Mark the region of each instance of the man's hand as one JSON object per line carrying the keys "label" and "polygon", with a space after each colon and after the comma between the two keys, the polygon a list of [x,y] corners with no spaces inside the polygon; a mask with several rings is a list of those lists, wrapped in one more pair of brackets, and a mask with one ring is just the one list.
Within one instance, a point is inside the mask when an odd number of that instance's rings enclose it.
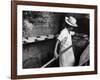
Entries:
{"label": "man's hand", "polygon": [[54,57],[57,59],[59,56],[56,51],[55,53],[54,51]]}
{"label": "man's hand", "polygon": [[75,34],[75,32],[74,31],[70,31],[70,33],[73,37]]}

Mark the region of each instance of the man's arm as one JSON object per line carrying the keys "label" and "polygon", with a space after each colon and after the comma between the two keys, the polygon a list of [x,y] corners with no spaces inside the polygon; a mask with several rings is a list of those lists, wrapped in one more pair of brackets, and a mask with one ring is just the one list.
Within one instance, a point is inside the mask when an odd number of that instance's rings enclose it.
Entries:
{"label": "man's arm", "polygon": [[57,52],[58,46],[60,42],[61,41],[57,39],[57,40],[54,51],[54,57],[57,58],[59,57],[57,56],[59,56]]}

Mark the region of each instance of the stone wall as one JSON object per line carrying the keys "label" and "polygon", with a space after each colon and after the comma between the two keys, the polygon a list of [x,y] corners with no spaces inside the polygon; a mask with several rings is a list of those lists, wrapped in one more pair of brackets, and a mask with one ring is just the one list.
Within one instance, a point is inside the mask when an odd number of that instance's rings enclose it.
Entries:
{"label": "stone wall", "polygon": [[59,25],[60,23],[59,22],[60,18],[59,20],[60,14],[53,13],[47,12],[34,12],[30,11],[32,12],[28,11],[23,11],[23,16],[24,14],[23,19],[23,29],[24,27],[23,37],[29,37],[38,36],[52,34],[57,34],[59,29]]}

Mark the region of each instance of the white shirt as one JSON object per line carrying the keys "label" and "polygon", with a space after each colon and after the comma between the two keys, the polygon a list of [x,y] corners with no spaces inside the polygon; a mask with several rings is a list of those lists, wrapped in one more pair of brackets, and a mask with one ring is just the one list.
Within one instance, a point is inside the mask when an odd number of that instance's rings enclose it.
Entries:
{"label": "white shirt", "polygon": [[67,48],[72,45],[72,40],[71,35],[68,30],[67,28],[64,28],[61,32],[57,39],[61,41],[61,46],[65,47],[66,48]]}

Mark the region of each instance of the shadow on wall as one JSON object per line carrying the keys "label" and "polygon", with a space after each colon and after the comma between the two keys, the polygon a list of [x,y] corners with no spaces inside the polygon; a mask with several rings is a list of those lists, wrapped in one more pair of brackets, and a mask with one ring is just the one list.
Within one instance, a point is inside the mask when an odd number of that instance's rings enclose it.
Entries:
{"label": "shadow on wall", "polygon": [[89,25],[90,27],[89,23],[89,19],[87,18],[81,18],[77,19],[77,20],[79,27],[77,29],[78,34],[79,33],[83,33],[89,35],[87,36],[91,35],[89,33]]}

